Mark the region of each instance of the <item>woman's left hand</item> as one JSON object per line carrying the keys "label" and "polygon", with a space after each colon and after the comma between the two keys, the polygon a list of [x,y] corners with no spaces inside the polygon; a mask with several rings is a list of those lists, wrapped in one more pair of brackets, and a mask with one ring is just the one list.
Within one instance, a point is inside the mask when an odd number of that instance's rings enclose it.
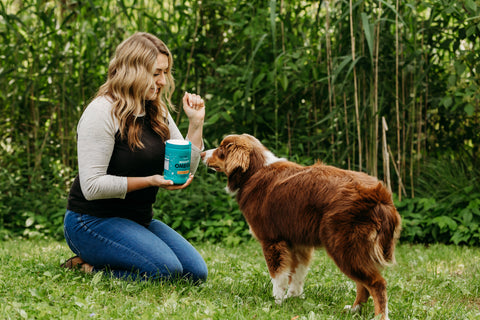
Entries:
{"label": "woman's left hand", "polygon": [[176,185],[170,180],[165,180],[164,176],[159,175],[155,175],[151,177],[152,184],[155,186],[168,190],[176,190],[183,189],[190,185],[194,177],[193,174],[190,174],[188,179],[184,184],[180,185]]}
{"label": "woman's left hand", "polygon": [[183,99],[183,107],[184,111],[188,118],[191,124],[195,124],[202,125],[205,117],[205,105],[204,101],[200,96],[196,94],[192,94],[185,92]]}

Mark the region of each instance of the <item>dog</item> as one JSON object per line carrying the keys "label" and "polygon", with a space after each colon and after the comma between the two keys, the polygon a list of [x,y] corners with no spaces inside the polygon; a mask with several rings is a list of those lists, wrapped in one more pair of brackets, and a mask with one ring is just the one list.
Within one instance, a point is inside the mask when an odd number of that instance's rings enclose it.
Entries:
{"label": "dog", "polygon": [[273,296],[278,304],[286,298],[302,295],[305,277],[315,248],[323,247],[341,271],[356,283],[357,293],[353,305],[345,307],[358,312],[371,295],[374,301],[375,315],[381,314],[381,319],[388,320],[388,309],[386,281],[380,273],[383,268],[395,263],[394,250],[401,231],[401,218],[394,206],[390,192],[379,180],[364,173],[341,169],[318,162],[311,166],[303,166],[277,157],[250,134],[226,136],[217,148],[202,152],[201,157],[207,167],[227,174],[227,191],[234,195],[254,237],[260,242],[273,286]]}

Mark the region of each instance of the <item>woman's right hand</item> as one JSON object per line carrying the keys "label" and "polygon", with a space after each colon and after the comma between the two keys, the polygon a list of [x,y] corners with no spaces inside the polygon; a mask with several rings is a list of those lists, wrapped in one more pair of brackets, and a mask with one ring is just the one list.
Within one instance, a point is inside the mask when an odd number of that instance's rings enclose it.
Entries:
{"label": "woman's right hand", "polygon": [[203,126],[205,115],[205,103],[203,99],[198,95],[185,92],[183,99],[183,109],[189,120],[189,122],[195,126]]}

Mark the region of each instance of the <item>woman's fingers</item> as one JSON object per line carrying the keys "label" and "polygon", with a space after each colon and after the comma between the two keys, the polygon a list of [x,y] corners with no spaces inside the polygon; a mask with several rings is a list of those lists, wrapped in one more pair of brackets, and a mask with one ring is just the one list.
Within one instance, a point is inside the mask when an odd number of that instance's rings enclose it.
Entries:
{"label": "woman's fingers", "polygon": [[[188,179],[184,184],[180,185],[169,185],[165,187],[164,188],[168,190],[177,190],[186,188],[192,181],[194,176],[191,173]],[[167,180],[165,181],[169,181],[171,180]]]}
{"label": "woman's fingers", "polygon": [[204,101],[202,97],[196,94],[191,94],[187,92],[186,91],[183,99],[184,105],[185,105],[196,110],[201,108],[204,107]]}
{"label": "woman's fingers", "polygon": [[159,175],[155,175],[154,178],[154,184],[159,187],[168,190],[174,190],[183,189],[187,187],[192,181],[194,176],[191,173],[188,179],[184,184],[180,185],[176,185],[170,180],[166,180],[165,181],[164,176]]}

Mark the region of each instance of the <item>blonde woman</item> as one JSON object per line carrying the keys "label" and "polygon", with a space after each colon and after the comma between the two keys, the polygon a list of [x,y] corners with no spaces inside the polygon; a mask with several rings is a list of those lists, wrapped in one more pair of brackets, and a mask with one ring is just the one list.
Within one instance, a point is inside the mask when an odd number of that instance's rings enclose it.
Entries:
{"label": "blonde woman", "polygon": [[[166,139],[184,139],[166,107],[172,105],[170,100],[174,89],[174,81],[171,73],[173,64],[172,56],[166,45],[150,33],[136,33],[120,44],[109,66],[107,81],[100,88],[97,95],[84,111],[77,127],[79,173],[71,187],[64,224],[64,232],[67,243],[76,256],[67,260],[62,266],[68,268],[77,268],[89,273],[105,269],[118,278],[152,279],[188,278],[196,282],[207,280],[207,268],[203,259],[194,247],[175,231],[160,221],[153,219],[152,206],[160,187],[165,191],[186,188],[192,182],[193,173],[184,185],[176,185],[163,177]],[[192,173],[196,171],[203,146],[202,133],[205,114],[205,103],[199,95],[185,93],[183,100],[183,109],[189,120],[187,139],[192,143],[191,168]]]}

